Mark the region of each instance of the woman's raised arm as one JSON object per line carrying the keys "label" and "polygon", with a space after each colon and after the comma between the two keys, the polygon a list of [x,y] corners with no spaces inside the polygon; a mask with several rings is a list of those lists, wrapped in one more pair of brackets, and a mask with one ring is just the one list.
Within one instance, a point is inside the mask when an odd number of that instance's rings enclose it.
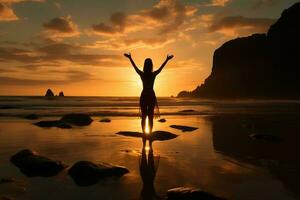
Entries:
{"label": "woman's raised arm", "polygon": [[171,55],[167,55],[167,58],[166,59],[159,69],[154,72],[155,75],[158,75],[162,70],[165,66],[169,60],[170,60],[175,56]]}
{"label": "woman's raised arm", "polygon": [[136,72],[140,75],[143,73],[140,69],[139,71],[139,69],[134,62],[132,58],[130,53],[125,53],[124,56],[128,58],[130,61]]}

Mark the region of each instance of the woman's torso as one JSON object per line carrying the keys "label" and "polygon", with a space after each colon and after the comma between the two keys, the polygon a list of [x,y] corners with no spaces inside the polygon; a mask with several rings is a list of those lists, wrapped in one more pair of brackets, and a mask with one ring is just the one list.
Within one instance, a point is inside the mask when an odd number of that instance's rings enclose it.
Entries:
{"label": "woman's torso", "polygon": [[152,91],[153,91],[154,83],[156,75],[155,77],[154,73],[144,73],[140,75],[142,76],[141,77],[143,85],[143,92]]}

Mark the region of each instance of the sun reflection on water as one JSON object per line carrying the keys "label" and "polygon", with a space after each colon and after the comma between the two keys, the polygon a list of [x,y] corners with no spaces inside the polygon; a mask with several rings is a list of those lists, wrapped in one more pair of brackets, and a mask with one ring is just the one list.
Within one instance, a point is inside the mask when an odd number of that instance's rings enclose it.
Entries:
{"label": "sun reflection on water", "polygon": [[148,134],[150,133],[149,124],[149,119],[150,118],[146,117],[146,124],[145,129],[145,133]]}

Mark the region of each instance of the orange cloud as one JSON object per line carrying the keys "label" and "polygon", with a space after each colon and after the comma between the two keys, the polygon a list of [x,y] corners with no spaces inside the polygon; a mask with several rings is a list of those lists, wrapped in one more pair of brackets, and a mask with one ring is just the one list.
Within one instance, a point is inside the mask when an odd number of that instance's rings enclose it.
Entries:
{"label": "orange cloud", "polygon": [[45,30],[44,35],[48,38],[50,38],[54,40],[60,40],[61,38],[78,36],[80,33],[76,24],[72,21],[70,16],[66,17],[59,17],[51,19],[49,22],[43,24],[43,26]]}
{"label": "orange cloud", "polygon": [[232,0],[212,0],[211,5],[214,6],[222,6],[223,7],[231,1]]}
{"label": "orange cloud", "polygon": [[140,37],[130,38],[122,37],[120,38],[113,38],[105,40],[95,42],[94,44],[90,45],[86,45],[86,47],[91,48],[96,48],[112,50],[129,50],[138,48],[142,48],[157,49],[162,47],[168,44],[175,42],[175,39],[170,38],[158,37]]}
{"label": "orange cloud", "polygon": [[18,20],[18,18],[15,14],[13,10],[5,4],[4,3],[0,3],[0,21],[13,21]]}
{"label": "orange cloud", "polygon": [[176,31],[180,26],[184,24],[188,18],[194,15],[197,10],[197,8],[193,6],[184,5],[176,0],[161,0],[151,8],[142,10],[134,14],[129,15],[119,12],[112,14],[108,23],[101,23],[97,25],[93,25],[92,29],[95,34],[106,35],[114,35],[119,34],[123,35],[130,32],[144,31],[151,30],[155,31],[157,29],[156,34],[164,34]]}
{"label": "orange cloud", "polygon": [[222,33],[226,35],[233,36],[239,35],[244,33],[265,32],[269,27],[275,21],[274,19],[266,18],[250,18],[242,16],[227,16],[218,21],[215,21],[210,25],[209,30],[212,32],[216,31]]}

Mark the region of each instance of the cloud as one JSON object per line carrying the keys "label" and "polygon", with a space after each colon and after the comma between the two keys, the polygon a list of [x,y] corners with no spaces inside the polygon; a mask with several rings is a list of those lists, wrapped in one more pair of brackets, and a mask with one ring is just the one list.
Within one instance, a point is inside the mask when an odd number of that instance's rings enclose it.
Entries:
{"label": "cloud", "polygon": [[96,25],[93,25],[92,28],[93,33],[101,35],[112,36],[117,35],[123,35],[130,32],[147,31],[156,31],[156,34],[160,35],[165,34],[176,31],[187,21],[189,17],[193,16],[197,10],[197,8],[193,6],[183,5],[180,1],[176,0],[160,0],[159,2],[149,9],[144,9],[132,14],[127,15],[121,12],[113,13],[110,18],[109,22],[105,23],[102,22]]}
{"label": "cloud", "polygon": [[253,6],[253,9],[257,9],[261,8],[268,7],[272,6],[282,1],[283,0],[256,0]]}
{"label": "cloud", "polygon": [[12,4],[23,2],[43,2],[46,0],[0,0],[0,22],[3,21],[14,21],[19,20],[18,16],[16,15],[14,11],[11,7]]}
{"label": "cloud", "polygon": [[59,17],[51,19],[50,21],[43,24],[43,26],[45,30],[44,34],[45,36],[54,40],[58,40],[62,38],[78,36],[81,33],[79,33],[77,25],[72,21],[70,16],[66,17]]}
{"label": "cloud", "polygon": [[0,0],[0,2],[7,4],[13,4],[23,2],[44,2],[47,0]]}
{"label": "cloud", "polygon": [[13,10],[5,4],[0,2],[0,21],[13,21],[18,20],[18,18],[15,14]]}
{"label": "cloud", "polygon": [[137,37],[131,38],[123,37],[121,38],[113,38],[106,40],[98,41],[91,45],[87,45],[86,47],[91,48],[96,48],[112,50],[129,50],[138,48],[142,48],[157,49],[163,47],[168,44],[175,42],[175,39],[162,37]]}
{"label": "cloud", "polygon": [[270,25],[276,21],[274,19],[266,18],[250,18],[242,16],[227,16],[218,21],[214,21],[210,26],[209,31],[213,32],[217,31],[222,33],[226,35],[237,35],[240,33],[250,32],[248,33],[256,32],[266,32]]}
{"label": "cloud", "polygon": [[211,5],[212,6],[219,6],[223,7],[227,5],[231,0],[212,0]]}
{"label": "cloud", "polygon": [[123,58],[121,55],[107,54],[102,54],[88,53],[84,52],[88,49],[80,45],[74,45],[63,43],[53,43],[49,44],[24,48],[7,46],[0,46],[0,62],[17,62],[22,63],[26,65],[41,66],[46,65],[59,65],[63,66],[68,65],[86,65],[100,67],[117,66]]}
{"label": "cloud", "polygon": [[57,71],[51,72],[52,71],[45,72],[46,74],[55,73],[56,77],[60,77],[65,76],[64,78],[59,80],[55,79],[39,79],[27,78],[23,78],[8,76],[0,76],[0,84],[8,86],[9,85],[17,85],[28,86],[43,85],[47,86],[52,85],[57,85],[68,84],[85,81],[87,80],[91,80],[92,78],[91,74],[81,71],[69,70],[71,71],[64,71],[66,72],[61,71]]}

